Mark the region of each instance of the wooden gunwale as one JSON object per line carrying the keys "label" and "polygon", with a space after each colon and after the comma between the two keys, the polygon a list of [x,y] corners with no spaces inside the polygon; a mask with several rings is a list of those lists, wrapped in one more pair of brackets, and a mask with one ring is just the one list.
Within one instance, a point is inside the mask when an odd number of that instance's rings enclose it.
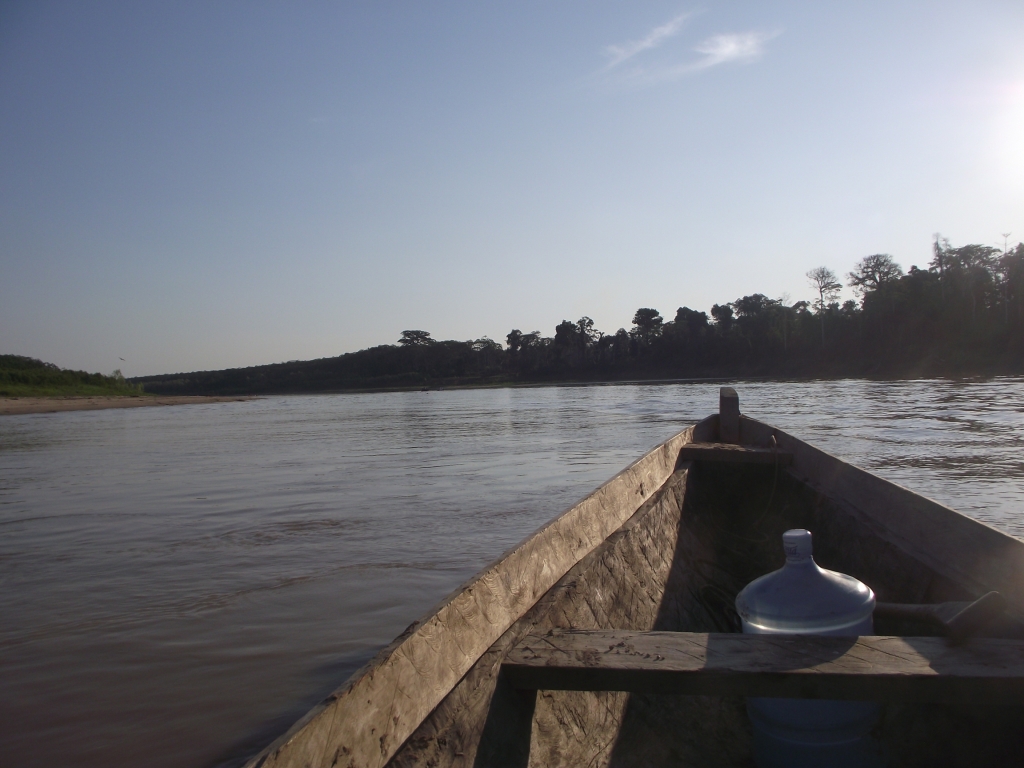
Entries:
{"label": "wooden gunwale", "polygon": [[[438,604],[426,617],[416,622],[343,685],[245,766],[384,766],[497,639],[525,615],[566,574],[606,540],[661,488],[679,465],[682,446],[718,439],[717,414],[670,438],[516,546]],[[775,439],[776,450],[787,457],[777,468],[811,489],[869,531],[956,585],[965,597],[976,597],[994,589],[1006,596],[1011,616],[1024,622],[1024,544],[991,527],[851,465],[759,421],[739,415],[739,445],[767,447]]]}
{"label": "wooden gunwale", "polygon": [[579,561],[598,546],[659,490],[676,468],[680,446],[693,441],[695,433],[706,440],[716,431],[717,417],[710,417],[666,440],[510,550],[476,576],[462,585],[380,652],[341,687],[305,715],[286,732],[245,764],[245,768],[330,765],[383,766],[417,727],[493,643]]}

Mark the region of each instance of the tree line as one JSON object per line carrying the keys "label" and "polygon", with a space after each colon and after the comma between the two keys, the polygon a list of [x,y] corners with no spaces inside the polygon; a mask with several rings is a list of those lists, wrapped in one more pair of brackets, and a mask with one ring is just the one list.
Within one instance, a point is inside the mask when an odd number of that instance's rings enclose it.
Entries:
{"label": "tree line", "polygon": [[436,341],[424,330],[404,330],[396,343],[315,361],[138,379],[152,393],[243,393],[422,387],[462,384],[747,376],[949,376],[1024,372],[1024,244],[1001,248],[975,244],[953,247],[946,238],[935,236],[930,264],[905,270],[888,254],[866,255],[844,279],[858,298],[839,303],[842,281],[828,266],[818,267],[807,272],[810,300],[792,301],[756,293],[714,306],[707,312],[683,306],[667,319],[655,308],[643,307],[635,311],[631,327],[604,334],[587,316],[558,323],[552,336],[512,328],[502,344],[486,337],[468,341]]}

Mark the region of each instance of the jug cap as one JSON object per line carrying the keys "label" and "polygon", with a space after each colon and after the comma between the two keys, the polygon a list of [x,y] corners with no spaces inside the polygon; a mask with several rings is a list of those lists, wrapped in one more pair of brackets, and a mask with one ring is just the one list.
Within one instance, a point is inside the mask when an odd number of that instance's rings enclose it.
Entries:
{"label": "jug cap", "polygon": [[811,557],[813,552],[811,532],[805,529],[792,529],[785,532],[782,537],[783,541],[783,547],[788,561],[797,561],[804,560]]}

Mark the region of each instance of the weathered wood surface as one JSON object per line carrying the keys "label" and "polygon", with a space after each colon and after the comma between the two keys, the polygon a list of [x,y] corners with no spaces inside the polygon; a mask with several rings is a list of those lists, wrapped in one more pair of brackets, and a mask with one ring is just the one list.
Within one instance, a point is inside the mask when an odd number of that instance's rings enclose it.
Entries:
{"label": "weathered wood surface", "polygon": [[676,468],[679,448],[691,440],[692,427],[661,444],[581,501],[525,540],[448,597],[423,620],[414,624],[342,687],[246,764],[252,768],[278,766],[383,766],[492,645],[572,568],[605,540],[661,487]]}
{"label": "weathered wood surface", "polygon": [[[499,639],[410,738],[389,764],[389,768],[420,766],[542,766],[583,764],[591,766],[659,764],[675,753],[701,765],[733,765],[745,757],[748,743],[742,731],[745,716],[742,700],[683,697],[667,706],[664,697],[631,696],[617,692],[545,691],[527,701],[498,677],[504,657],[527,635],[556,627],[632,627],[646,629],[694,625],[725,629],[716,617],[718,607],[698,598],[712,585],[735,592],[742,584],[715,566],[711,536],[680,535],[681,513],[688,473],[681,470],[625,524],[565,575],[553,589]],[[727,747],[716,739],[710,754],[706,746],[707,733],[729,733]]]}
{"label": "weathered wood surface", "polygon": [[1024,704],[1024,641],[975,638],[969,645],[950,647],[942,638],[869,636],[841,637],[703,633],[558,630],[528,637],[510,653],[502,669],[514,687],[528,689],[589,691],[604,690],[659,694],[752,696],[889,701],[951,702],[974,700],[989,703]]}
{"label": "weathered wood surface", "polygon": [[[543,691],[528,700],[499,679],[500,665],[509,651],[526,635],[555,627],[730,630],[735,626],[725,614],[737,591],[753,576],[762,574],[768,563],[745,552],[740,562],[751,570],[735,574],[716,551],[717,542],[709,526],[718,525],[716,508],[685,516],[680,506],[689,502],[689,471],[680,471],[627,522],[564,576],[556,586],[497,641],[416,731],[390,762],[389,768],[485,766],[529,766],[586,765],[592,768],[674,765],[733,766],[750,759],[744,700],[737,698],[649,696],[610,692]],[[695,425],[694,437],[705,441],[717,434],[716,419]]]}
{"label": "weathered wood surface", "polygon": [[681,447],[679,457],[680,461],[705,461],[725,463],[750,464],[758,464],[786,466],[792,464],[793,454],[787,451],[780,451],[769,448],[753,446],[747,446],[725,443],[691,443]]}
{"label": "weathered wood surface", "polygon": [[881,540],[890,543],[958,587],[963,599],[972,600],[992,590],[999,591],[1007,599],[1009,612],[1018,620],[1024,620],[1024,543],[983,523],[838,459],[782,431],[747,417],[740,416],[740,441],[766,446],[774,435],[780,449],[793,453],[793,465],[787,471],[812,488],[832,505],[850,515],[857,526]]}
{"label": "weathered wood surface", "polygon": [[740,411],[738,395],[733,387],[721,387],[720,392],[719,415],[719,440],[724,443],[740,443]]}

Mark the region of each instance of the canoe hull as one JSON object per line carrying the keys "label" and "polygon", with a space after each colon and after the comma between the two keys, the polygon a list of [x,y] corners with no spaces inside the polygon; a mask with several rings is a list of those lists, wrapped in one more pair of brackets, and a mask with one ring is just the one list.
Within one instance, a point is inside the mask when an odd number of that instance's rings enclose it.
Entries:
{"label": "canoe hull", "polygon": [[[1002,591],[1012,606],[994,633],[1004,637],[1024,637],[1024,543],[841,461],[767,425],[740,417],[739,441],[787,452],[787,462],[744,464],[681,460],[681,450],[686,444],[712,442],[719,435],[716,415],[666,441],[498,560],[411,627],[344,686],[248,764],[265,766],[704,765],[750,765],[750,729],[742,698],[591,691],[518,691],[501,675],[501,663],[523,638],[553,629],[611,629],[641,631],[731,632],[739,629],[732,601],[745,583],[782,565],[781,533],[791,527],[805,527],[815,532],[816,559],[825,567],[849,573],[870,585],[886,603],[924,603],[973,599],[992,589]],[[886,704],[877,736],[894,765],[971,764],[981,759],[1013,762],[1024,750],[1024,709],[967,704]],[[875,629],[888,634],[925,633],[926,627],[895,625]]]}

